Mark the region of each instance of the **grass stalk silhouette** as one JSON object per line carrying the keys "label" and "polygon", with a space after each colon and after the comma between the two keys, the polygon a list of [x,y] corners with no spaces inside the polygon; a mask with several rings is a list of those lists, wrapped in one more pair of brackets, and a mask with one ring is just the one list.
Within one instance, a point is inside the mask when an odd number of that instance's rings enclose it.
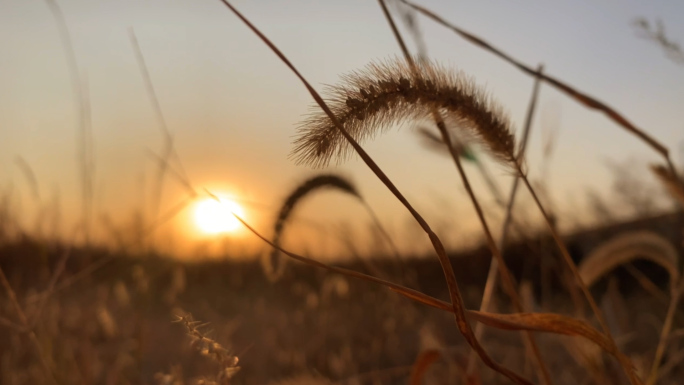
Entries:
{"label": "grass stalk silhouette", "polygon": [[669,169],[661,165],[652,165],[651,170],[656,176],[669,193],[677,202],[681,207],[684,207],[684,186],[677,182],[679,179],[677,175],[672,173]]}
{"label": "grass stalk silhouette", "polygon": [[38,181],[32,167],[30,165],[24,158],[20,156],[16,156],[14,160],[15,165],[18,167],[25,179],[31,192],[32,197],[37,204],[40,204],[41,199],[40,194],[40,190]]}
{"label": "grass stalk silhouette", "polygon": [[42,366],[51,382],[56,385],[59,384],[55,370],[54,364],[45,352],[40,343],[33,328],[17,299],[16,294],[6,277],[4,271],[0,266],[0,283],[4,288],[15,311],[20,321],[22,329],[27,333]]}
{"label": "grass stalk silhouette", "polygon": [[91,112],[90,108],[87,77],[80,72],[70,32],[61,8],[56,0],[45,0],[56,22],[63,47],[72,83],[72,88],[78,111],[78,160],[79,172],[81,180],[82,216],[82,230],[86,246],[90,245],[92,213],[93,209],[94,159]]}
{"label": "grass stalk silhouette", "polygon": [[[658,369],[664,353],[682,292],[684,286],[680,285],[681,279],[679,268],[679,259],[678,252],[668,240],[657,234],[647,231],[634,231],[614,238],[605,242],[589,254],[582,262],[579,271],[587,285],[591,285],[617,267],[624,264],[628,266],[631,261],[638,258],[648,260],[662,267],[669,274],[670,298],[667,312],[646,384],[654,385],[658,377]],[[632,267],[637,276],[643,274]],[[644,280],[650,283],[649,279],[644,277],[638,281]],[[656,293],[660,290],[656,287]]]}
{"label": "grass stalk silhouette", "polygon": [[[653,385],[658,381],[660,364],[666,348],[673,323],[681,297],[684,293],[684,282],[679,271],[677,270],[680,264],[675,259],[673,269],[670,274],[670,301],[664,323],[661,332],[657,348],[647,380],[647,385]],[[677,182],[681,180],[672,171],[662,166],[654,165],[651,169],[671,195],[678,203],[680,207],[684,206],[684,185]],[[676,258],[676,254],[669,253]]]}
{"label": "grass stalk silhouette", "polygon": [[[590,109],[597,110],[604,113],[607,117],[626,130],[639,138],[664,158],[668,168],[673,175],[677,175],[676,169],[669,154],[669,149],[646,132],[639,128],[620,113],[603,102],[587,94],[582,92],[555,78],[545,74],[541,74],[540,78],[547,83],[562,91],[579,103]],[[525,73],[531,76],[536,76],[536,71],[531,67],[526,65],[482,39],[454,25],[430,10],[407,0],[399,0],[422,14],[445,27],[451,30],[468,41],[490,52],[508,62]],[[677,178],[680,184],[684,183],[681,178]]]}
{"label": "grass stalk silhouette", "polygon": [[[537,75],[536,71],[472,34],[461,29],[448,22],[433,12],[406,0],[401,1],[440,24],[450,29],[469,41],[491,52],[505,60],[529,75],[536,76],[564,92],[588,108],[599,110],[625,129],[638,137],[650,146],[665,159],[670,175],[674,175],[680,186],[684,183],[678,176],[670,157],[668,148],[663,145],[644,131],[640,129],[615,110],[604,103],[588,95],[581,92],[554,78],[544,74]],[[577,282],[584,295],[607,336],[614,341],[606,322],[595,301],[582,281],[575,265],[563,241],[551,221],[549,216],[518,162],[515,162],[516,169],[541,212],[554,240],[558,246],[562,256]],[[621,362],[621,366],[627,374],[632,384],[637,384],[641,382],[627,362]]]}
{"label": "grass stalk silhouette", "polygon": [[[412,69],[405,64],[394,61],[381,64],[372,64],[363,72],[346,75],[344,85],[331,88],[332,93],[330,115],[336,116],[334,125],[322,114],[310,116],[296,143],[295,153],[301,161],[316,166],[327,164],[333,158],[347,158],[349,151],[345,143],[335,134],[342,132],[345,138],[362,139],[373,135],[378,131],[395,123],[410,119],[440,119],[433,111],[444,112],[446,118],[473,132],[497,159],[517,173],[532,196],[565,262],[606,334],[612,342],[612,336],[603,316],[595,301],[582,281],[567,248],[523,170],[522,162],[514,155],[514,140],[507,121],[498,107],[489,100],[470,82],[461,75],[454,76],[447,73],[440,67],[427,63],[414,64],[415,70],[411,78]],[[620,362],[633,384],[640,384],[639,380],[628,362]],[[451,143],[446,126],[443,121],[438,125],[445,143]],[[458,154],[452,147],[450,151],[458,166]],[[337,124],[342,124],[350,131],[338,131]],[[490,233],[488,244],[495,247]]]}
{"label": "grass stalk silhouette", "polygon": [[[527,143],[531,129],[536,103],[539,91],[539,77],[537,77],[534,84],[531,98],[529,104],[522,136],[519,146],[517,157],[519,161],[523,160]],[[503,253],[508,237],[509,231],[512,224],[512,214],[516,199],[519,183],[519,179],[517,176],[514,180],[510,191],[500,238],[498,245],[499,249]],[[489,269],[480,307],[480,311],[488,311],[493,294],[497,284],[497,275],[499,260],[496,258],[492,258]],[[475,357],[471,355],[468,361],[467,371],[470,375],[475,367]],[[478,325],[475,332],[480,339],[484,331],[480,325]],[[538,72],[542,73],[543,67],[541,64],[538,68]]]}
{"label": "grass stalk silhouette", "polygon": [[[493,255],[492,261],[497,260],[498,269],[504,284],[504,288],[516,311],[522,313],[524,310],[522,302],[518,294],[514,279],[506,266],[503,256],[492,235],[480,204],[471,186],[461,162],[461,157],[452,140],[441,113],[433,103],[431,112],[435,122],[456,166],[462,182],[475,209],[486,238],[488,246]],[[476,130],[489,145],[492,150],[506,151],[509,147],[508,140],[514,141],[512,133],[504,128],[491,125],[489,130],[483,129],[478,129],[477,124],[495,120],[478,118],[472,119]],[[383,0],[378,0],[404,55],[406,61],[411,69],[413,82],[420,84],[421,80],[419,69],[409,52]],[[531,333],[525,333],[523,340],[529,351],[532,351],[538,371],[538,377],[544,383],[549,385],[553,383],[552,379],[535,340]],[[478,340],[482,337],[476,331],[475,335]],[[428,60],[423,60],[421,64],[425,65]],[[502,160],[511,160],[504,156]],[[467,112],[467,108],[460,112]],[[505,122],[500,126],[506,126]],[[490,132],[495,134],[490,136]]]}
{"label": "grass stalk silhouette", "polygon": [[[326,114],[336,129],[335,133],[340,133],[367,165],[411,214],[428,236],[438,257],[444,273],[451,300],[451,304],[458,328],[466,340],[477,352],[486,365],[519,384],[530,384],[530,382],[514,372],[500,365],[491,358],[482,347],[473,332],[466,315],[463,301],[452,266],[442,242],[422,217],[398,190],[391,181],[345,128],[343,124],[316,91],[294,66],[267,37],[226,0],[220,0],[227,7],[243,22],[283,61],[302,82],[316,102]],[[327,146],[323,146],[321,150],[330,149],[328,142]],[[323,137],[324,142],[330,138]]]}
{"label": "grass stalk silhouette", "polygon": [[[460,158],[451,144],[451,139],[447,129],[443,122],[439,122],[438,125],[443,137],[443,141],[449,145],[451,154],[465,188],[472,202],[485,235],[486,242],[493,255],[492,261],[497,260],[499,274],[503,283],[504,290],[511,300],[514,309],[520,313],[524,312],[524,308],[517,291],[517,285],[510,271],[506,266],[501,250],[496,243],[486,220],[481,206],[471,186],[463,168]],[[537,345],[532,335],[528,333],[523,340],[533,353],[538,369],[541,373],[538,377],[546,384],[552,384],[551,376],[547,369]]]}
{"label": "grass stalk silhouette", "polygon": [[[336,93],[330,107],[272,42],[267,38],[226,0],[221,1],[250,28],[299,78],[325,114],[310,118],[305,127],[309,127],[309,134],[304,130],[300,134],[295,151],[299,161],[319,166],[327,164],[332,157],[345,158],[353,149],[377,176],[409,211],[429,237],[442,265],[452,301],[453,308],[459,330],[488,366],[518,383],[530,382],[493,361],[482,348],[469,325],[451,265],[441,242],[421,216],[409,203],[357,142],[357,138],[372,135],[374,130],[408,118],[440,118],[431,113],[437,109],[454,114],[458,123],[468,123],[477,128],[483,142],[499,160],[512,166],[521,177],[543,215],[554,239],[558,245],[565,260],[584,293],[603,329],[610,346],[610,351],[618,351],[604,319],[593,298],[584,285],[568,252],[539,199],[514,155],[514,141],[507,126],[494,106],[470,84],[445,75],[421,62],[411,80],[402,75],[412,70],[398,64],[370,66],[366,71],[377,78],[367,83],[362,73],[348,76],[347,81],[352,86],[333,89]],[[619,362],[633,385],[641,383],[629,361],[623,355],[618,355]],[[434,80],[442,80],[441,87],[435,87]],[[446,126],[441,129],[446,133]]]}
{"label": "grass stalk silhouette", "polygon": [[[308,179],[303,182],[299,185],[290,193],[281,206],[274,225],[274,230],[273,243],[279,246],[281,245],[282,234],[294,209],[302,199],[314,192],[323,189],[333,189],[352,196],[357,199],[368,213],[374,225],[378,228],[385,240],[390,246],[395,254],[395,258],[399,259],[399,255],[394,243],[375,213],[371,206],[367,203],[354,184],[349,180],[340,176],[332,174],[321,174]],[[270,254],[264,255],[263,266],[267,277],[274,282],[281,278],[284,273],[285,265],[285,260],[279,261],[279,253],[278,249],[274,249]],[[382,274],[372,263],[358,256],[362,263],[371,271],[377,275]]]}
{"label": "grass stalk silhouette", "polygon": [[30,325],[31,330],[36,327],[48,302],[54,291],[58,281],[65,269],[66,264],[71,255],[71,249],[67,248],[62,254],[48,283],[47,288],[43,292],[41,296],[36,310],[32,317],[33,319]]}
{"label": "grass stalk silhouette", "polygon": [[680,280],[673,287],[671,293],[671,297],[664,323],[660,335],[659,340],[646,383],[648,385],[655,385],[659,377],[659,373],[660,365],[666,349],[669,339],[670,332],[671,332],[678,305],[684,292],[684,280]]}
{"label": "grass stalk silhouette", "polygon": [[[611,342],[605,335],[585,321],[578,319],[554,313],[520,313],[502,314],[469,310],[464,310],[470,319],[498,329],[514,331],[526,331],[543,332],[584,338],[600,347],[606,352],[620,360],[627,359]],[[323,269],[352,278],[369,282],[383,286],[409,299],[434,308],[453,313],[454,309],[452,304],[435,298],[410,288],[373,276],[358,272],[354,270],[329,265],[291,252],[278,246],[261,234],[237,214],[233,213],[234,217],[244,225],[253,234],[272,247],[277,249],[282,253],[295,260],[305,264]]]}
{"label": "grass stalk silhouette", "polygon": [[158,167],[152,199],[153,201],[152,217],[154,221],[160,221],[160,208],[163,196],[164,181],[169,169],[171,160],[175,160],[178,168],[177,173],[182,177],[178,179],[181,180],[185,188],[189,179],[174,145],[173,137],[169,129],[158,97],[147,66],[143,53],[136,35],[133,29],[129,27],[129,37],[136,59],[137,64],[145,85],[145,88],[153,108],[163,139],[163,143],[162,154],[158,163]]}
{"label": "grass stalk silhouette", "polygon": [[[503,210],[507,210],[508,202],[504,197],[500,187],[484,163],[477,158],[473,163],[475,165],[492,196],[496,204]],[[451,157],[451,153],[446,145],[443,141],[440,135],[437,134],[425,127],[420,127],[417,132],[425,144],[429,149],[446,155]],[[453,145],[461,157],[470,160],[472,156],[470,147],[462,141],[456,138],[456,133],[452,137]],[[511,218],[511,226],[517,233],[523,235],[527,233],[523,223]]]}
{"label": "grass stalk silhouette", "polygon": [[[587,95],[581,93],[555,79],[543,74],[539,74],[529,67],[513,59],[506,54],[480,39],[454,26],[432,12],[422,7],[416,5],[406,0],[401,0],[406,4],[443,25],[451,29],[468,40],[496,54],[530,75],[537,76],[569,94],[586,106],[592,108],[601,110],[626,129],[643,140],[664,157],[672,175],[677,175],[673,164],[669,156],[669,150],[645,132],[635,126],[620,114],[603,103]],[[498,156],[503,160],[513,160],[512,164],[528,190],[543,216],[554,241],[558,246],[564,260],[574,277],[608,338],[615,343],[604,316],[579,275],[577,268],[569,253],[566,246],[557,231],[536,192],[531,185],[519,161],[513,157],[509,146],[498,148],[504,152]],[[636,375],[629,362],[619,362],[633,385],[642,383]],[[495,137],[484,137],[485,141],[498,139]],[[458,157],[454,157],[455,162],[459,163]],[[445,142],[449,137],[445,135]]]}
{"label": "grass stalk silhouette", "polygon": [[[561,254],[565,263],[590,306],[603,331],[610,341],[617,347],[617,346],[603,314],[581,277],[565,243],[562,239],[550,217],[540,200],[535,190],[530,183],[520,164],[516,162],[517,171],[519,175],[542,215],[549,231]],[[633,366],[628,360],[620,361],[620,364],[629,378],[632,385],[637,385],[642,383],[636,374]],[[569,289],[574,291],[574,288]]]}
{"label": "grass stalk silhouette", "polygon": [[[435,119],[433,112],[437,111],[442,114],[445,124],[461,126],[475,136],[497,161],[506,166],[512,167],[515,141],[510,128],[510,124],[501,107],[495,103],[463,73],[451,73],[439,65],[429,62],[415,64],[415,75],[412,66],[396,59],[367,65],[365,69],[343,76],[344,83],[328,88],[330,110],[336,120],[355,141],[363,141],[397,124],[412,120]],[[300,164],[306,164],[316,167],[326,166],[334,159],[338,162],[346,160],[354,148],[336,128],[325,113],[313,113],[299,128],[292,156]]]}

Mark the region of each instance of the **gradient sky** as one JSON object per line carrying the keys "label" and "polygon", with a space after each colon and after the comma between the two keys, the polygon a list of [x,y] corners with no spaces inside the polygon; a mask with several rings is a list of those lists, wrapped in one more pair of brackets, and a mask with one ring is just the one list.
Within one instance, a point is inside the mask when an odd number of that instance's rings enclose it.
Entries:
{"label": "gradient sky", "polygon": [[[312,99],[296,77],[218,0],[124,0],[110,1],[60,0],[72,37],[82,79],[87,79],[95,150],[95,224],[106,214],[118,227],[129,228],[135,210],[144,207],[149,214],[155,165],[148,151],[162,153],[163,138],[139,71],[127,28],[134,28],[177,149],[191,182],[197,187],[227,193],[246,201],[246,218],[269,236],[271,222],[287,192],[317,171],[294,164],[288,157],[297,125],[312,108]],[[684,40],[684,3],[677,1],[423,1],[419,3],[532,66],[544,62],[546,72],[608,103],[669,147],[678,163],[684,137],[684,67],[667,59],[657,44],[638,38],[631,23],[635,17],[661,18],[673,40]],[[78,164],[78,109],[57,25],[45,1],[7,0],[0,2],[0,146],[0,187],[26,228],[34,226],[39,209],[16,159],[24,159],[34,172],[40,188],[40,206],[59,206],[64,233],[71,234],[81,209]],[[233,2],[281,49],[316,88],[337,82],[340,75],[400,53],[376,0],[321,1],[262,1]],[[558,211],[581,217],[587,187],[609,194],[612,175],[605,162],[632,159],[644,166],[660,159],[648,147],[601,115],[585,109],[548,86],[543,85],[529,149],[530,176],[535,180],[544,176]],[[477,224],[453,166],[446,158],[426,151],[408,125],[363,145],[412,203],[436,226],[449,246],[472,245]],[[444,28],[420,16],[419,21],[432,59],[471,75],[506,108],[517,128],[522,124],[533,80],[494,56],[470,44]],[[294,249],[331,254],[340,248],[335,239],[347,224],[359,238],[367,231],[368,213],[349,197],[331,193],[318,195],[302,206],[287,241]],[[357,158],[331,169],[351,178],[406,250],[426,244],[423,236],[405,237],[412,228],[406,212]],[[215,244],[194,231],[188,209],[159,231],[166,251],[184,253],[230,247],[236,253],[255,248],[246,244],[249,234]],[[183,187],[168,179],[161,206],[163,212],[185,198]],[[542,164],[542,129],[558,130],[553,157]],[[493,202],[472,166],[467,169],[486,206]],[[493,163],[487,164],[504,188],[512,179]]]}

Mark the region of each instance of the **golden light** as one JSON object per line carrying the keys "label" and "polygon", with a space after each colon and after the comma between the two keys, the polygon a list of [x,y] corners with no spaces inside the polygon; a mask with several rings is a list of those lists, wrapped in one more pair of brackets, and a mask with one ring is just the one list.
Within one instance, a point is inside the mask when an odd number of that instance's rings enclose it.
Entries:
{"label": "golden light", "polygon": [[208,234],[220,234],[234,232],[240,228],[241,224],[232,213],[242,217],[244,216],[244,212],[241,206],[232,200],[220,197],[218,201],[212,198],[208,198],[198,203],[195,209],[194,213],[196,225],[204,232]]}

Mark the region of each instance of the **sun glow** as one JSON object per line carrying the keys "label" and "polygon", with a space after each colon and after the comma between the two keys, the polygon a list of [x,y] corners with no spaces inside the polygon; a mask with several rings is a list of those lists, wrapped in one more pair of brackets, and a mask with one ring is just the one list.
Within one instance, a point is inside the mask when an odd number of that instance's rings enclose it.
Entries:
{"label": "sun glow", "polygon": [[232,200],[224,198],[219,198],[219,202],[211,197],[198,203],[194,211],[195,222],[199,229],[205,233],[214,235],[234,232],[240,228],[241,224],[235,217],[233,213],[241,217],[245,216],[241,206]]}

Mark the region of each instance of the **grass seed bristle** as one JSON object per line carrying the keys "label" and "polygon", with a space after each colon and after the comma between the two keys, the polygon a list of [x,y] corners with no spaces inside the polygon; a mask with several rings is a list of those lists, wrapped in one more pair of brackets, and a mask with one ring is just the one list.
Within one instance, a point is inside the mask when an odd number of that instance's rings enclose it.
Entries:
{"label": "grass seed bristle", "polygon": [[[411,120],[431,119],[433,111],[439,111],[450,126],[457,126],[475,135],[497,160],[505,164],[513,163],[515,141],[510,122],[499,105],[493,102],[489,96],[462,72],[454,73],[439,65],[429,62],[417,63],[415,73],[403,60],[395,59],[379,63],[371,63],[363,70],[343,76],[342,84],[328,88],[328,105],[339,121],[354,139],[360,141],[371,138],[394,125]],[[334,158],[338,163],[345,160],[353,153],[352,148],[327,115],[322,112],[315,112],[301,125],[293,154],[297,162],[318,167],[327,166]]]}
{"label": "grass seed bristle", "polygon": [[[334,189],[348,194],[362,200],[360,195],[352,182],[340,176],[329,174],[318,175],[306,180],[291,192],[282,205],[274,225],[274,229],[273,244],[280,245],[283,232],[288,221],[297,203],[312,192],[323,188]],[[274,248],[271,253],[266,255],[262,262],[262,266],[267,277],[272,281],[277,281],[284,274],[285,260],[280,260],[278,248]]]}
{"label": "grass seed bristle", "polygon": [[207,357],[214,361],[220,365],[220,369],[217,375],[206,383],[228,384],[228,380],[240,370],[238,357],[219,343],[211,338],[207,337],[207,333],[201,331],[200,328],[209,324],[193,320],[190,314],[182,316],[177,316],[176,322],[183,324],[191,340],[190,345],[202,355]]}

